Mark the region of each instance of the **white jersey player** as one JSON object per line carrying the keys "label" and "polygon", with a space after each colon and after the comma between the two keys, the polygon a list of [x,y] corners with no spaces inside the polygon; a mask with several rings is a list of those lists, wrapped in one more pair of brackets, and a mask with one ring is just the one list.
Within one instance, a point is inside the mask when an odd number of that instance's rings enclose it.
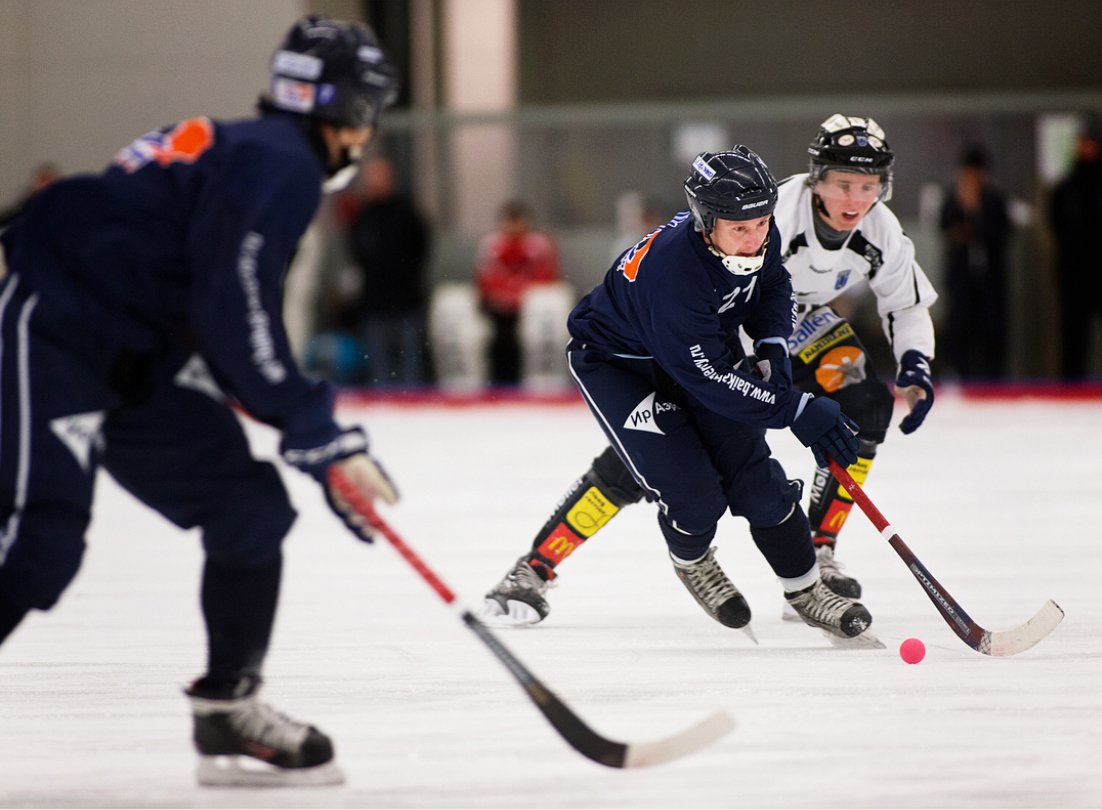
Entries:
{"label": "white jersey player", "polygon": [[[894,155],[880,126],[871,118],[835,115],[824,121],[809,146],[809,172],[782,181],[774,215],[781,237],[782,261],[790,272],[797,306],[796,324],[788,342],[788,356],[764,357],[766,373],[787,375],[797,389],[837,400],[843,412],[860,424],[858,461],[848,469],[855,480],[864,482],[879,445],[886,439],[894,404],[893,392],[880,380],[851,324],[829,306],[837,297],[865,281],[874,294],[885,334],[897,364],[895,388],[905,398],[909,411],[899,428],[909,434],[922,423],[934,400],[929,364],[934,354],[934,331],[928,309],[938,296],[915,259],[914,247],[893,213],[884,205],[892,191]],[[621,508],[645,496],[611,448],[606,449],[574,484],[534,540],[532,547],[488,594],[480,615],[485,620],[511,624],[539,622],[550,610],[544,595],[556,565],[603,526]],[[842,573],[833,556],[836,540],[853,504],[826,467],[816,468],[808,510],[822,581],[841,596],[860,598],[859,581]],[[769,347],[758,348],[759,358]]]}

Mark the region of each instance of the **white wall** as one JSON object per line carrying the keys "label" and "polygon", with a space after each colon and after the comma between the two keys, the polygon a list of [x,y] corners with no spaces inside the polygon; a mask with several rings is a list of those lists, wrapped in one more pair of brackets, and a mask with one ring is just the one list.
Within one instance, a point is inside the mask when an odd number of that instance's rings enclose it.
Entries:
{"label": "white wall", "polygon": [[47,160],[58,163],[65,173],[101,169],[119,148],[146,131],[195,114],[229,118],[250,115],[257,97],[267,84],[267,61],[285,31],[307,8],[303,0],[0,0],[0,207],[19,196],[34,165]]}
{"label": "white wall", "polygon": [[[516,69],[517,53],[515,0],[447,0],[443,6],[444,62],[443,76],[445,105],[449,110],[462,113],[498,112],[514,108],[517,98]],[[515,135],[512,128],[497,123],[464,128],[454,136],[451,145],[455,179],[457,229],[469,237],[493,229],[499,204],[514,193],[516,152]]]}

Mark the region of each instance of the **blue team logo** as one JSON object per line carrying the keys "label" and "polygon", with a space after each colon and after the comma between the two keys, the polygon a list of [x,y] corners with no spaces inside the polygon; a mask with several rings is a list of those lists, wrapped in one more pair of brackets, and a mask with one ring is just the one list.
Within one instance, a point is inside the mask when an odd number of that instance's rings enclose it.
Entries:
{"label": "blue team logo", "polygon": [[840,290],[847,284],[851,271],[847,269],[839,273],[834,285],[834,290]]}

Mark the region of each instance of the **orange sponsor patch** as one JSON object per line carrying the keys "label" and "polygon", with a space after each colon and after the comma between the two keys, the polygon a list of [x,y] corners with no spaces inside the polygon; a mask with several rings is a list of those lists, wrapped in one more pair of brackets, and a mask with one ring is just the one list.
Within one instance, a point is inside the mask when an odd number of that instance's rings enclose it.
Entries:
{"label": "orange sponsor patch", "polygon": [[816,380],[826,393],[832,393],[846,386],[858,383],[866,379],[866,356],[859,348],[851,346],[840,346],[824,354],[815,373]]}

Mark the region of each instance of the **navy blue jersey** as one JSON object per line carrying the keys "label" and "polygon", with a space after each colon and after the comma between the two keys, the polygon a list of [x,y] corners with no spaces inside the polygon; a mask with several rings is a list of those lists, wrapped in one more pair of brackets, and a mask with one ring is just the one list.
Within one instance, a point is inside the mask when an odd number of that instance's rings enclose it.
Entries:
{"label": "navy blue jersey", "polygon": [[291,446],[316,446],[335,436],[330,388],[299,374],[282,323],[282,280],[293,253],[319,204],[325,167],[293,116],[274,114],[232,123],[196,118],[143,136],[120,152],[104,174],[72,177],[38,193],[23,215],[2,236],[11,271],[40,296],[37,316],[82,349],[107,357],[120,353],[156,360],[184,350],[199,351],[225,390],[257,418],[282,430]]}
{"label": "navy blue jersey", "polygon": [[794,303],[790,278],[780,259],[780,237],[775,224],[771,224],[764,266],[752,275],[733,275],[708,249],[687,212],[682,212],[622,255],[605,276],[604,282],[584,297],[569,317],[570,336],[589,347],[617,356],[652,358],[670,377],[711,410],[727,417],[764,427],[784,427],[791,423],[800,400],[799,392],[783,390],[735,368],[743,356],[738,334],[740,325],[752,339],[787,338],[793,329]]}

